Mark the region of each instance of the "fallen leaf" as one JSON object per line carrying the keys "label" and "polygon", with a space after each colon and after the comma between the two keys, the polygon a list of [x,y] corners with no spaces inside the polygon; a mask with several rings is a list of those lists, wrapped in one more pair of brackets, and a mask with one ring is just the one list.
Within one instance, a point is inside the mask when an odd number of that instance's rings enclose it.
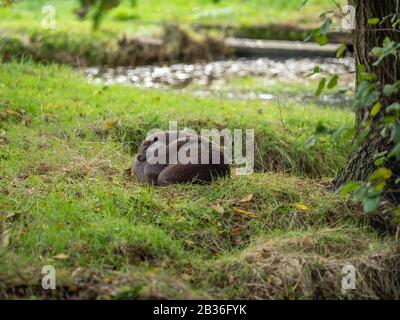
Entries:
{"label": "fallen leaf", "polygon": [[190,240],[184,240],[187,245],[192,246],[194,245],[194,242]]}
{"label": "fallen leaf", "polygon": [[241,231],[241,227],[239,226],[232,228],[231,231],[232,234],[236,234],[240,232]]}
{"label": "fallen leaf", "polygon": [[23,117],[19,114],[21,113],[19,113],[14,110],[10,109],[6,109],[6,110],[5,112],[9,115],[15,116],[20,118]]}
{"label": "fallen leaf", "polygon": [[67,254],[61,253],[59,254],[55,256],[54,255],[54,259],[63,260],[65,260],[69,258],[69,256]]}
{"label": "fallen leaf", "polygon": [[182,280],[188,282],[191,280],[191,276],[187,274],[182,274]]}
{"label": "fallen leaf", "polygon": [[244,215],[251,218],[255,218],[257,216],[253,213],[242,209],[237,208],[233,208],[233,210],[237,213]]}
{"label": "fallen leaf", "polygon": [[13,212],[6,215],[6,220],[9,219],[13,218],[15,215],[15,213]]}
{"label": "fallen leaf", "polygon": [[110,128],[111,127],[115,126],[118,122],[118,120],[109,120],[111,121],[107,121],[106,120],[105,125]]}
{"label": "fallen leaf", "polygon": [[111,284],[113,279],[109,277],[107,277],[103,279],[104,282],[109,284],[110,282]]}
{"label": "fallen leaf", "polygon": [[223,214],[225,210],[224,209],[222,206],[218,205],[213,205],[212,208],[214,210],[218,213],[221,214]]}
{"label": "fallen leaf", "polygon": [[250,202],[253,198],[253,194],[250,194],[246,196],[240,200],[241,203],[248,202]]}
{"label": "fallen leaf", "polygon": [[153,267],[149,268],[145,273],[147,275],[151,275],[156,273],[157,271],[157,269]]}
{"label": "fallen leaf", "polygon": [[80,267],[79,267],[75,269],[71,274],[72,277],[76,277],[81,273],[85,270],[84,269]]}
{"label": "fallen leaf", "polygon": [[78,290],[77,286],[73,284],[68,287],[68,292],[73,293],[77,292]]}
{"label": "fallen leaf", "polygon": [[299,203],[300,204],[296,204],[296,208],[302,211],[309,211],[308,205],[307,207],[305,204]]}

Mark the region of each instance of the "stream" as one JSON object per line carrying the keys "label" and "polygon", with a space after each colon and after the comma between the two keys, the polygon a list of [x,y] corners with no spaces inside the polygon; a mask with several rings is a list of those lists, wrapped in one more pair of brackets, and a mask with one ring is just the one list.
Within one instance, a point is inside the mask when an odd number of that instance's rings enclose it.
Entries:
{"label": "stream", "polygon": [[[353,58],[343,58],[339,59],[329,58],[274,59],[266,58],[259,58],[257,59],[242,59],[190,64],[175,64],[167,66],[145,66],[134,68],[121,67],[113,68],[88,68],[82,69],[89,81],[102,84],[122,84],[145,88],[154,88],[178,90],[188,92],[197,96],[208,97],[219,97],[233,99],[248,99],[271,100],[281,98],[300,102],[309,101],[324,105],[339,106],[348,106],[352,103],[355,79],[355,67]],[[314,93],[320,78],[324,76],[328,78],[337,73],[339,78],[338,88],[316,98]],[[321,70],[321,74],[310,75],[317,65]]]}

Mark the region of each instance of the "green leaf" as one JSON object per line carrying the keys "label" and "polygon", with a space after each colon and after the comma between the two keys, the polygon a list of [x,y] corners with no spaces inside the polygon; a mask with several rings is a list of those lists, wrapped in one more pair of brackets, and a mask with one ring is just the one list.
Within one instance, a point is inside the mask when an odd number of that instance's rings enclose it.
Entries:
{"label": "green leaf", "polygon": [[379,102],[377,102],[371,110],[370,114],[373,118],[374,117],[378,114],[382,107],[381,103]]}
{"label": "green leaf", "polygon": [[391,115],[387,116],[383,117],[383,118],[382,122],[387,125],[390,125],[396,123],[397,119],[398,118],[394,115]]}
{"label": "green leaf", "polygon": [[371,51],[375,56],[379,58],[380,57],[384,54],[384,48],[380,47],[374,47]]}
{"label": "green leaf", "polygon": [[394,148],[389,154],[388,156],[389,158],[394,157],[396,157],[396,160],[400,161],[400,144],[397,144]]}
{"label": "green leaf", "polygon": [[369,180],[369,181],[380,180],[386,180],[391,178],[393,174],[391,170],[387,168],[380,168],[378,169],[370,175]]}
{"label": "green leaf", "polygon": [[385,85],[383,91],[383,92],[385,96],[390,97],[395,94],[399,91],[397,82],[396,84],[389,85]]}
{"label": "green leaf", "polygon": [[374,161],[374,165],[378,167],[384,164],[386,160],[385,158],[379,158]]}
{"label": "green leaf", "polygon": [[370,198],[363,201],[363,208],[366,213],[373,213],[379,207],[380,203],[380,198],[378,197],[374,197],[376,198]]}
{"label": "green leaf", "polygon": [[391,138],[392,140],[395,144],[399,144],[400,142],[400,124],[395,124],[393,129],[392,132]]}
{"label": "green leaf", "polygon": [[315,38],[316,42],[322,46],[328,44],[329,40],[325,32],[321,31],[322,26],[321,28],[314,29],[311,33],[311,35]]}
{"label": "green leaf", "polygon": [[368,24],[373,25],[377,25],[380,21],[380,19],[378,18],[371,18],[368,20]]}
{"label": "green leaf", "polygon": [[329,40],[327,36],[323,34],[321,34],[316,37],[316,39],[317,43],[321,46],[324,46],[328,44],[329,42]]}
{"label": "green leaf", "polygon": [[339,58],[343,57],[347,50],[346,46],[345,44],[341,44],[336,53],[336,57]]}
{"label": "green leaf", "polygon": [[325,89],[326,83],[326,79],[325,77],[321,79],[318,86],[317,91],[315,93],[316,96],[320,96],[321,95],[323,90]]}
{"label": "green leaf", "polygon": [[387,112],[399,112],[400,110],[400,103],[394,103],[392,104],[386,108]]}
{"label": "green leaf", "polygon": [[379,183],[376,185],[374,187],[375,192],[379,195],[380,194],[383,192],[385,187],[386,187],[386,183],[384,182],[380,182],[382,183]]}
{"label": "green leaf", "polygon": [[385,58],[391,55],[397,56],[397,51],[399,47],[399,44],[394,41],[393,41],[388,37],[386,37],[383,43],[383,47],[376,47],[371,50],[374,55],[378,58],[376,62],[372,65],[376,66],[380,64]]}
{"label": "green leaf", "polygon": [[[385,186],[385,181],[382,181],[377,184],[376,183],[373,187],[369,187],[368,190],[368,194],[367,192],[368,198],[374,198],[380,196],[381,192],[382,191],[379,191],[381,187],[380,187],[383,183]],[[378,185],[378,189],[377,187]]]}
{"label": "green leaf", "polygon": [[392,27],[394,30],[399,23],[400,25],[400,19],[397,19],[397,20],[393,22]]}
{"label": "green leaf", "polygon": [[[319,29],[320,34],[322,35],[326,35],[328,32],[333,22],[331,18],[327,18]],[[324,16],[325,15],[321,16],[324,17]],[[329,12],[328,12],[327,13],[331,13]],[[326,13],[324,14],[326,15]]]}
{"label": "green leaf", "polygon": [[327,89],[332,89],[337,86],[338,81],[339,77],[338,75],[334,75],[330,80],[327,86],[329,88]]}
{"label": "green leaf", "polygon": [[385,37],[384,41],[383,42],[384,48],[388,47],[395,42],[393,41],[388,37]]}
{"label": "green leaf", "polygon": [[306,77],[310,77],[321,72],[321,68],[318,66],[314,66],[313,71],[306,75]]}
{"label": "green leaf", "polygon": [[368,188],[364,185],[360,185],[360,186],[356,191],[353,196],[353,199],[356,201],[363,201],[368,198]]}
{"label": "green leaf", "polygon": [[354,181],[350,181],[340,188],[339,192],[341,196],[345,196],[351,193],[352,193],[358,189],[361,185],[361,183],[359,182]]}
{"label": "green leaf", "polygon": [[374,73],[361,72],[358,74],[358,78],[359,82],[367,81],[371,82],[376,80],[377,79],[377,75]]}
{"label": "green leaf", "polygon": [[378,100],[380,97],[380,93],[375,89],[375,85],[368,82],[369,81],[364,81],[359,84],[356,94],[355,101],[355,107],[356,109],[361,108],[368,108],[375,104]]}

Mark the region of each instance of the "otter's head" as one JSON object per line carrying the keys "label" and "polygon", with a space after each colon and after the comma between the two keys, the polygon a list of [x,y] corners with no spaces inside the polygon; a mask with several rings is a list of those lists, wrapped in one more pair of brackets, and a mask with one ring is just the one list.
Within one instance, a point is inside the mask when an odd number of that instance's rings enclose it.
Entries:
{"label": "otter's head", "polygon": [[140,147],[139,152],[136,158],[138,161],[142,162],[146,161],[147,157],[146,156],[148,150],[151,145],[158,141],[158,136],[152,136],[143,141]]}

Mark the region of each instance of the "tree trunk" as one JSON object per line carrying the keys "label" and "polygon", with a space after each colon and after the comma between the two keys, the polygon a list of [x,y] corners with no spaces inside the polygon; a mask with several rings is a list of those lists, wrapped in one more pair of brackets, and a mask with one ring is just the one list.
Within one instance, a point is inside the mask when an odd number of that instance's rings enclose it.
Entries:
{"label": "tree trunk", "polygon": [[[380,91],[387,84],[392,84],[399,79],[399,63],[392,57],[387,58],[377,67],[372,65],[376,60],[370,53],[374,47],[382,47],[384,39],[388,36],[396,42],[400,42],[400,33],[391,31],[391,24],[389,20],[383,25],[370,26],[367,21],[372,18],[382,18],[395,13],[399,11],[397,0],[384,0],[380,1],[372,0],[353,0],[350,4],[355,6],[356,12],[355,30],[353,30],[353,40],[355,52],[356,68],[362,63],[366,68],[366,72],[374,72],[378,77]],[[345,183],[351,180],[358,181],[366,181],[370,175],[376,168],[374,164],[376,154],[385,151],[389,151],[394,147],[387,138],[383,138],[380,133],[381,129],[378,122],[379,116],[374,119],[369,133],[366,138],[350,155],[346,166],[338,175],[334,181],[334,185],[338,188]],[[400,194],[394,185],[395,179],[399,177],[400,171],[399,163],[394,160],[390,163],[386,164],[393,172],[395,177],[388,189],[388,195],[390,195],[390,199],[397,203],[400,203]],[[382,111],[389,105],[400,100],[399,95],[389,98],[382,97],[380,101],[382,105]],[[364,108],[357,111],[356,116],[356,125],[360,124],[368,117],[369,112]]]}

